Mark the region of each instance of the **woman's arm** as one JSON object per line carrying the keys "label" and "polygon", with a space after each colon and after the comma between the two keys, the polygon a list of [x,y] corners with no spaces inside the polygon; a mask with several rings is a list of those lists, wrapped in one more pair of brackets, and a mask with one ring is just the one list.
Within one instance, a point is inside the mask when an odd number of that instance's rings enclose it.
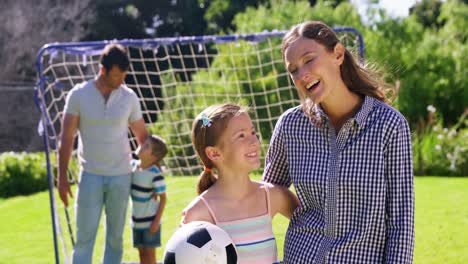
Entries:
{"label": "woman's arm", "polygon": [[262,180],[270,183],[277,184],[289,187],[291,185],[291,181],[288,172],[288,167],[286,151],[284,143],[284,133],[282,128],[283,126],[284,115],[281,116],[276,125],[271,138],[269,148],[265,160],[265,167]]}
{"label": "woman's arm", "polygon": [[387,230],[386,253],[386,258],[385,263],[413,263],[414,239],[414,188],[411,139],[409,128],[406,120],[401,120],[400,124],[395,129],[390,139],[385,152],[386,176],[387,186],[386,209],[387,219],[386,226]]}

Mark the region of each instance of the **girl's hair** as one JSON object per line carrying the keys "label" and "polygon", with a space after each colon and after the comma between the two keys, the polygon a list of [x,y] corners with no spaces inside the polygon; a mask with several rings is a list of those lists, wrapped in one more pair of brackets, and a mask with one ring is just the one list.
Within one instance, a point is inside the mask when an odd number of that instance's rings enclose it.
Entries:
{"label": "girl's hair", "polygon": [[226,103],[219,105],[214,105],[207,108],[195,118],[192,127],[192,143],[205,168],[200,175],[197,184],[197,193],[200,194],[209,188],[216,182],[217,178],[213,171],[214,167],[214,163],[207,156],[205,150],[209,146],[222,146],[222,142],[218,142],[232,117],[237,116],[243,113],[247,113],[247,109],[239,105],[230,103]]}
{"label": "girl's hair", "polygon": [[[367,66],[358,63],[349,50],[345,49],[344,60],[340,67],[341,78],[350,91],[363,96],[370,96],[386,103],[390,103],[390,99],[385,96],[387,92],[394,89],[385,83],[377,70],[371,69]],[[332,28],[320,21],[309,21],[293,26],[283,37],[281,50],[284,61],[285,59],[285,52],[292,42],[301,37],[312,39],[326,48],[329,52],[333,52],[335,47],[340,41]],[[316,121],[320,121],[315,109],[315,104],[307,97],[298,90],[301,101],[302,110],[312,119]]]}

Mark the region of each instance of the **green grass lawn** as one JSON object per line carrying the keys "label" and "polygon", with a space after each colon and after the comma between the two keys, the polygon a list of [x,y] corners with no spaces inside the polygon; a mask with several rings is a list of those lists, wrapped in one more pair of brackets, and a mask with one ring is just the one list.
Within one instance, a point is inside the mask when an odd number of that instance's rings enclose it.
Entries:
{"label": "green grass lawn", "polygon": [[[468,263],[468,178],[424,177],[417,177],[416,182],[416,230],[415,263]],[[54,252],[52,235],[50,209],[48,192],[42,192],[37,194],[25,197],[17,197],[9,199],[0,199],[0,263],[42,263],[47,264],[54,263]],[[163,242],[167,241],[177,226],[180,220],[180,212],[195,195],[195,177],[187,177],[183,178],[168,178],[168,206],[163,221],[162,238]],[[274,228],[281,257],[284,234],[287,227],[287,220],[282,217],[277,217],[274,221]],[[138,261],[137,251],[131,247],[130,228],[127,224],[125,236],[125,246],[124,261]],[[98,263],[102,256],[104,241],[102,230],[99,230],[94,257],[94,263]],[[162,260],[163,248],[158,250],[158,259]],[[64,221],[60,221],[64,224],[62,228],[64,233],[68,232]],[[62,218],[64,210],[60,207]]]}

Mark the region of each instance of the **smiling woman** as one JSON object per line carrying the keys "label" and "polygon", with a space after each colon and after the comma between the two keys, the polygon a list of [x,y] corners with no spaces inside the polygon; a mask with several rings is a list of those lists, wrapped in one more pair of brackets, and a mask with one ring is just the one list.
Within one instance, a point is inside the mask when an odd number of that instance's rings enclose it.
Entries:
{"label": "smiling woman", "polygon": [[[345,48],[331,28],[320,22],[309,22],[293,28],[283,37],[282,52],[284,61],[287,68],[301,98],[301,105],[303,110],[311,119],[319,122],[316,107],[319,103],[327,112],[338,131],[349,116],[356,112],[356,108],[361,104],[364,96],[370,96],[382,101],[387,101],[384,90],[389,90],[381,78],[375,78],[376,74],[357,62],[351,53]],[[341,101],[348,101],[343,105]]]}
{"label": "smiling woman", "polygon": [[331,28],[318,20],[294,26],[283,38],[282,51],[284,62],[301,98],[301,106],[289,109],[279,118],[272,136],[265,163],[264,181],[288,187],[293,184],[300,201],[300,207],[294,211],[285,239],[284,263],[343,263],[351,259],[359,263],[412,263],[413,255],[414,223],[413,175],[411,149],[411,139],[407,122],[399,112],[386,104],[383,81],[375,77],[374,73],[358,63],[351,54],[341,43]]}

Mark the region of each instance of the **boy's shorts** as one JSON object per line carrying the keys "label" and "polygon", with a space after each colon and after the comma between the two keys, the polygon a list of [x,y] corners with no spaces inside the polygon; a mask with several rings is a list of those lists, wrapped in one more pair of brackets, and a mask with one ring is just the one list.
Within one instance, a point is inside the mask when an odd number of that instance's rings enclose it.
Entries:
{"label": "boy's shorts", "polygon": [[133,231],[133,247],[135,248],[148,247],[160,247],[161,245],[161,226],[160,224],[158,231],[154,233],[150,233],[148,229],[140,230],[142,229],[132,229]]}

